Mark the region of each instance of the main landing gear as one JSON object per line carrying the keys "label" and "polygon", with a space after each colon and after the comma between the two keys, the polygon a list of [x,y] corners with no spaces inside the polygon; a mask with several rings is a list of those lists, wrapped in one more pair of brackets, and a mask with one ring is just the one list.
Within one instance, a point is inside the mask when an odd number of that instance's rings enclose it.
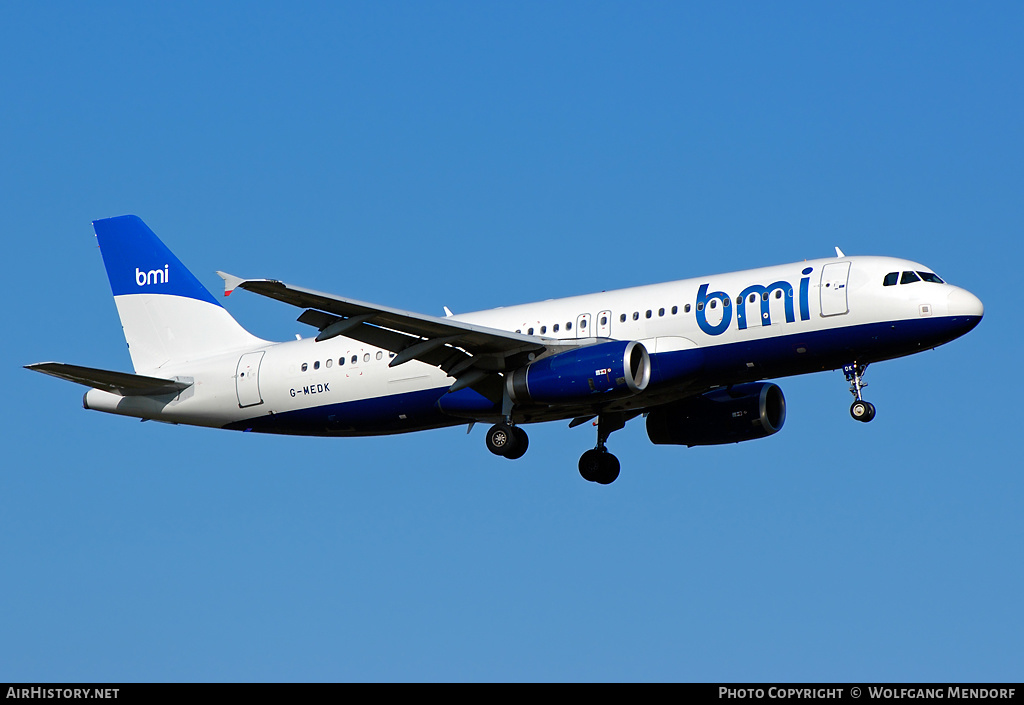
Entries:
{"label": "main landing gear", "polygon": [[525,431],[509,422],[505,421],[491,427],[488,431],[486,437],[486,443],[488,450],[497,455],[513,460],[520,458],[526,453],[530,441]]}
{"label": "main landing gear", "polygon": [[585,480],[605,485],[609,484],[619,477],[620,464],[616,456],[607,451],[604,445],[600,447],[588,450],[581,457],[578,465],[580,474]]}
{"label": "main landing gear", "polygon": [[611,433],[624,427],[626,419],[623,414],[603,414],[598,417],[598,435],[597,446],[593,449],[586,451],[579,460],[579,471],[584,480],[604,485],[612,483],[619,476],[620,464],[617,458],[608,451],[605,444]]}
{"label": "main landing gear", "polygon": [[[626,420],[632,417],[621,413],[599,415],[597,424],[598,430],[597,446],[583,454],[579,461],[579,472],[585,480],[605,485],[612,483],[619,476],[620,464],[617,458],[606,449],[607,438],[611,433],[624,427]],[[486,434],[486,446],[493,454],[513,460],[520,458],[526,453],[529,443],[527,434],[519,427],[513,424],[509,417],[505,420],[491,427]]]}
{"label": "main landing gear", "polygon": [[851,365],[845,365],[843,369],[846,378],[851,384],[850,391],[856,399],[850,408],[850,415],[856,420],[863,422],[869,422],[875,417],[876,411],[874,405],[862,399],[862,389],[868,385],[863,380],[868,364],[860,365],[855,362]]}

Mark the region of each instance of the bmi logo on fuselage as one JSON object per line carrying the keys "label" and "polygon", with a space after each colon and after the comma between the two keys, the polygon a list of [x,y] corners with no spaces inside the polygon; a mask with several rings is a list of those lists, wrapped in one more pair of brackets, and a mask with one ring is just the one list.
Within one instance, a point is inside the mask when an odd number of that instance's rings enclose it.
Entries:
{"label": "bmi logo on fuselage", "polygon": [[[739,330],[745,330],[748,326],[746,305],[750,296],[752,302],[760,300],[760,325],[771,325],[770,304],[773,292],[780,292],[784,301],[786,322],[795,322],[793,286],[788,281],[780,280],[768,285],[753,284],[745,288],[735,300],[737,326]],[[724,291],[707,292],[711,284],[702,284],[699,288],[696,301],[696,320],[701,330],[708,335],[720,335],[728,329],[732,319],[732,298]],[[814,268],[808,267],[803,270],[799,285],[800,320],[810,320],[809,301],[809,275]],[[708,322],[706,312],[708,308],[717,308],[720,303],[722,310],[722,320],[713,325]]]}
{"label": "bmi logo on fuselage", "polygon": [[136,282],[139,287],[158,283],[163,284],[168,283],[169,279],[169,265],[165,265],[164,269],[156,269],[145,272],[136,267]]}

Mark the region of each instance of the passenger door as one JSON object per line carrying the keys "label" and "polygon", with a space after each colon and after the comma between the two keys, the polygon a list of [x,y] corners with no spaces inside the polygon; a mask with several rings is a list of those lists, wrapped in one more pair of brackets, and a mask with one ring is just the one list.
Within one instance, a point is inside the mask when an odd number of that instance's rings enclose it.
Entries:
{"label": "passenger door", "polygon": [[847,289],[848,279],[851,262],[838,262],[825,265],[822,270],[820,284],[820,301],[822,317],[841,315],[848,313],[848,304]]}
{"label": "passenger door", "polygon": [[263,403],[259,388],[259,369],[265,351],[242,354],[236,370],[236,392],[240,408],[257,405]]}

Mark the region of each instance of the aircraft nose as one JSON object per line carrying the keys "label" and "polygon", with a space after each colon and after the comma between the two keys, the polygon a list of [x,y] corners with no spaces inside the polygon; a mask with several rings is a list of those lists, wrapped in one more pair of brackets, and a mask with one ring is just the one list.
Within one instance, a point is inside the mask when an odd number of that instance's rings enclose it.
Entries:
{"label": "aircraft nose", "polygon": [[984,306],[980,299],[973,294],[963,289],[955,287],[948,296],[948,315],[953,316],[965,316],[982,318],[984,312]]}

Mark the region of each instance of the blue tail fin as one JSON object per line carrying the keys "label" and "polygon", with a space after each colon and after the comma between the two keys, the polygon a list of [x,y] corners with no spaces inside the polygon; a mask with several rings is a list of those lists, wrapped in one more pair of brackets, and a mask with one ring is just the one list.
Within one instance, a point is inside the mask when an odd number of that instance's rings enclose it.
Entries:
{"label": "blue tail fin", "polygon": [[93,224],[136,372],[154,371],[164,366],[225,352],[257,346],[265,342],[247,333],[138,216],[126,215],[97,221]]}
{"label": "blue tail fin", "polygon": [[192,298],[219,306],[220,304],[141,219],[132,214],[94,221],[93,224],[114,296],[133,294],[162,294]]}

